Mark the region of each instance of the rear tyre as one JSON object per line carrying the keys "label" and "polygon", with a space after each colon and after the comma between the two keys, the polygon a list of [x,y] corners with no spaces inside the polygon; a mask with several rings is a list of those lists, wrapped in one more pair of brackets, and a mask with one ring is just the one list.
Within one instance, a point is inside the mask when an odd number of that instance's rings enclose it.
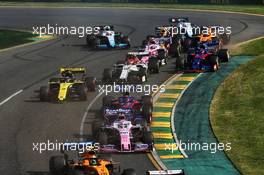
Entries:
{"label": "rear tyre", "polygon": [[158,58],[154,57],[151,57],[149,60],[149,69],[154,73],[159,73],[160,71],[160,66]]}
{"label": "rear tyre", "polygon": [[153,136],[151,131],[144,131],[143,136],[143,140],[145,144],[147,144],[152,145],[153,141]]}
{"label": "rear tyre", "polygon": [[150,124],[152,120],[152,113],[153,109],[152,105],[148,104],[144,105],[143,104],[142,110],[142,114],[145,119],[146,119],[147,123],[149,123]]}
{"label": "rear tyre", "polygon": [[129,40],[128,36],[124,36],[122,39],[122,42],[126,44],[127,44],[126,48],[130,48],[131,44],[130,46],[130,38]]}
{"label": "rear tyre", "polygon": [[218,70],[219,68],[219,64],[218,57],[214,55],[215,56],[211,56],[210,59],[211,70],[214,72]]}
{"label": "rear tyre", "polygon": [[166,65],[167,63],[167,55],[165,50],[164,49],[160,49],[159,51],[158,49],[158,57],[160,60],[161,65]]}
{"label": "rear tyre", "polygon": [[66,165],[66,161],[64,157],[65,156],[52,156],[49,161],[49,168],[51,175],[64,175]]}
{"label": "rear tyre", "polygon": [[153,106],[153,100],[152,96],[148,95],[145,95],[141,97],[141,98],[143,105],[149,105]]}
{"label": "rear tyre", "polygon": [[229,60],[229,56],[230,58],[229,54],[228,49],[221,49],[220,51],[219,49],[218,56],[220,59],[220,61],[224,62],[228,62]]}
{"label": "rear tyre", "polygon": [[147,81],[147,72],[145,68],[141,67],[138,73],[139,75],[140,83],[143,83]]}
{"label": "rear tyre", "polygon": [[48,101],[48,97],[49,91],[47,86],[41,86],[40,88],[40,92],[39,97],[40,95],[40,101]]}

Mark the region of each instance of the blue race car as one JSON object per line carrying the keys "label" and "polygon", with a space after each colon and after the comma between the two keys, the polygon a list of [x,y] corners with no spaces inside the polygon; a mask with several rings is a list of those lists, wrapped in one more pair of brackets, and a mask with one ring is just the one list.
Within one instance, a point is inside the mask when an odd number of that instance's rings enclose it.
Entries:
{"label": "blue race car", "polygon": [[220,66],[220,62],[228,62],[229,60],[229,54],[227,49],[222,49],[218,50],[212,49],[209,47],[205,45],[200,45],[199,47],[191,48],[188,52],[187,57],[180,57],[176,58],[176,68],[177,70],[181,70],[193,72],[216,71],[218,70]]}
{"label": "blue race car", "polygon": [[115,32],[113,28],[113,26],[102,26],[97,28],[99,28],[99,30],[98,34],[87,35],[86,41],[88,46],[97,49],[106,49],[115,48],[126,49],[130,48],[130,39],[126,36],[119,32]]}

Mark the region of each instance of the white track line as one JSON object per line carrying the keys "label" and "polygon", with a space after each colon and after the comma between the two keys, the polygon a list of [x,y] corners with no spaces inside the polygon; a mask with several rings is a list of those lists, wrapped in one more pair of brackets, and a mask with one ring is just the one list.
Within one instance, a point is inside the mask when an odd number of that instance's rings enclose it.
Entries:
{"label": "white track line", "polygon": [[0,101],[0,106],[2,106],[3,105],[14,97],[24,91],[22,90],[20,90],[16,92],[1,102]]}
{"label": "white track line", "polygon": [[104,92],[105,91],[103,91],[99,93],[91,102],[87,107],[83,116],[82,119],[80,127],[80,141],[83,141],[84,137],[83,139],[84,124],[86,119],[88,115],[88,113],[90,109],[92,106],[96,101]]}

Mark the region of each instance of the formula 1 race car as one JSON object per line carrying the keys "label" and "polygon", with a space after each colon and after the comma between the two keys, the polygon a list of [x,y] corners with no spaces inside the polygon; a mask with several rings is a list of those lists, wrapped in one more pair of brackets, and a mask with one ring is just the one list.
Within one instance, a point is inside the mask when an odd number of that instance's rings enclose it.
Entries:
{"label": "formula 1 race car", "polygon": [[198,71],[196,72],[205,71],[216,71],[218,70],[220,66],[220,62],[228,62],[229,60],[229,54],[227,49],[223,49],[215,51],[216,50],[210,50],[205,46],[207,45],[201,45],[201,46],[194,48],[190,49],[187,55],[187,57],[181,57],[176,59],[176,69],[179,70]]}
{"label": "formula 1 race car", "polygon": [[126,49],[130,48],[130,39],[126,36],[119,32],[115,32],[113,28],[113,26],[100,26],[99,29],[99,33],[97,34],[87,35],[86,41],[88,46],[94,48],[102,49],[117,48]]}
{"label": "formula 1 race car", "polygon": [[131,83],[135,84],[139,83],[143,83],[147,81],[148,73],[148,52],[135,53],[129,52],[126,59],[127,60],[123,60],[117,61],[117,63],[113,65],[113,68],[108,68],[104,69],[103,74],[103,82],[108,83],[114,83],[112,82],[121,83]]}
{"label": "formula 1 race car", "polygon": [[51,101],[55,102],[60,101],[64,101],[67,99],[78,99],[84,101],[87,99],[87,92],[90,91],[95,91],[96,86],[95,83],[95,78],[93,77],[86,77],[86,69],[84,68],[60,68],[60,71],[61,77],[59,77],[51,78],[48,83],[48,86],[41,86],[40,89],[39,93],[40,101]]}
{"label": "formula 1 race car", "polygon": [[[114,152],[124,152],[122,153],[129,152],[144,152],[151,151],[153,148],[153,139],[152,134],[148,127],[137,124],[136,125],[132,124],[132,122],[126,119],[126,115],[123,113],[119,113],[117,117],[115,119],[111,124],[103,124],[105,125],[98,128],[93,129],[92,128],[93,132],[97,130],[99,131],[92,134],[96,136],[97,139],[100,144],[100,147],[99,152],[109,153]],[[92,126],[94,127],[98,127],[98,124],[94,123]]]}
{"label": "formula 1 race car", "polygon": [[123,113],[127,117],[125,118],[135,124],[142,124],[146,121],[147,123],[151,123],[152,119],[153,101],[152,97],[148,95],[145,95],[140,98],[142,99],[136,100],[134,97],[130,96],[128,92],[125,92],[123,96],[116,98],[115,98],[111,96],[104,96],[103,99],[103,105],[102,109],[105,123],[111,124],[113,120],[115,120],[117,116],[118,113]]}
{"label": "formula 1 race car", "polygon": [[168,48],[168,44],[169,42],[167,38],[160,38],[150,35],[145,38],[147,39],[142,42],[142,48],[147,52],[149,52],[149,56],[153,58],[149,60],[149,64],[153,67],[153,72],[155,73],[159,73],[160,69],[160,66],[166,65],[169,53]]}
{"label": "formula 1 race car", "polygon": [[[171,17],[173,18],[169,18],[169,22],[173,24],[172,25],[173,27],[177,27],[179,29],[178,32],[179,33],[183,33],[182,31],[184,30],[184,34],[185,34],[186,37],[190,37],[190,38],[192,37],[194,33],[193,30],[194,26],[190,21],[189,23],[189,18],[187,17]],[[181,32],[179,31],[180,29],[181,31]]]}
{"label": "formula 1 race car", "polygon": [[62,151],[64,155],[60,156],[52,156],[49,161],[49,166],[50,174],[53,175],[114,175],[115,165],[119,163],[117,163],[113,162],[110,158],[98,158],[94,151],[90,151],[82,153],[83,154],[78,154],[77,158],[75,157],[76,158],[70,160],[68,154],[64,153],[64,151]]}

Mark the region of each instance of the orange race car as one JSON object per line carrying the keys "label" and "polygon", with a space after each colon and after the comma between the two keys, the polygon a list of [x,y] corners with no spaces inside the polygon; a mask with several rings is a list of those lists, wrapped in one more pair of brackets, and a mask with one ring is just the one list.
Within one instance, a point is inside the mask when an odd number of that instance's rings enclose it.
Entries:
{"label": "orange race car", "polygon": [[209,46],[216,45],[214,46],[218,45],[219,47],[219,49],[221,49],[223,45],[228,44],[230,40],[230,35],[229,35],[226,33],[219,34],[217,27],[220,27],[218,26],[206,26],[201,28],[206,28],[207,32],[206,33],[202,33],[193,36],[196,40],[197,42],[201,43],[205,43]]}
{"label": "orange race car", "polygon": [[68,155],[64,154],[63,156],[52,156],[50,159],[49,164],[50,174],[53,175],[112,175],[114,172],[114,165],[119,163],[113,163],[111,159],[109,158],[98,158],[95,152],[93,151],[89,151],[81,154],[79,154],[77,159],[70,160],[68,159]]}

